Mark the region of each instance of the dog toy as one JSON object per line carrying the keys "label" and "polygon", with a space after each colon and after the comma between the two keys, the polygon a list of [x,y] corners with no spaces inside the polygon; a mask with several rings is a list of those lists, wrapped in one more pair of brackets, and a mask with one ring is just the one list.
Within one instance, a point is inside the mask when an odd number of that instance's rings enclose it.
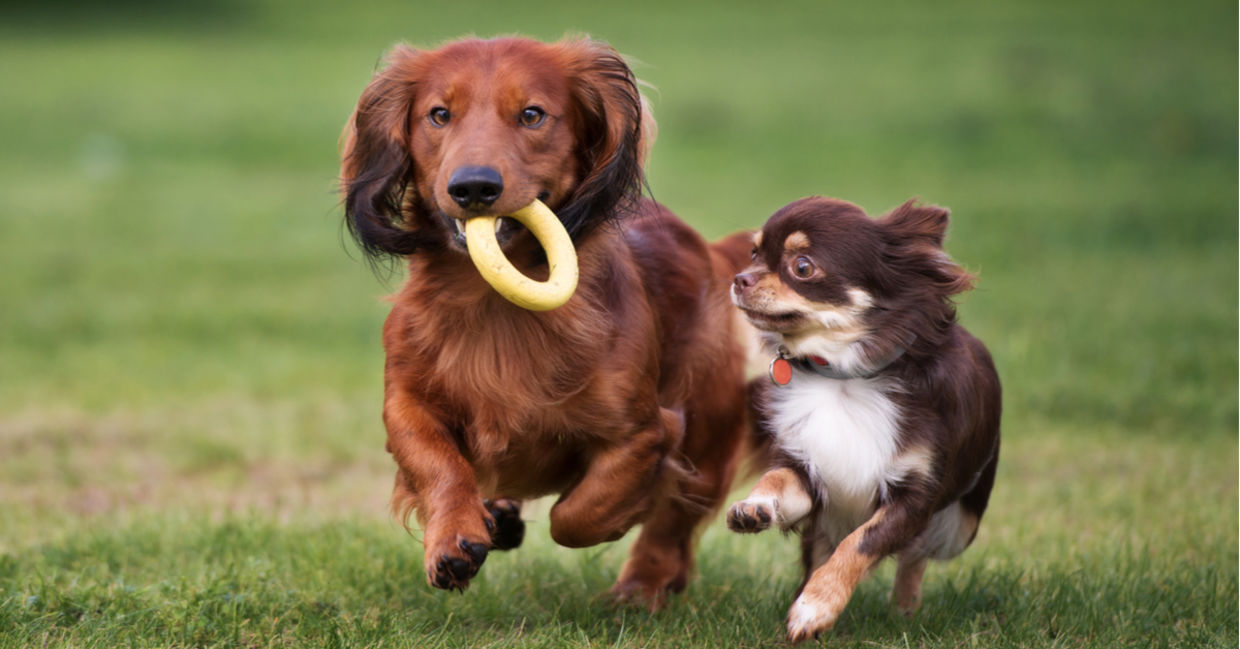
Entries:
{"label": "dog toy", "polygon": [[[482,277],[501,295],[515,304],[529,310],[544,311],[553,309],[567,302],[575,291],[578,280],[578,262],[572,242],[562,223],[550,209],[540,201],[536,201],[511,214],[469,218],[464,224],[465,236],[469,255]],[[549,279],[541,282],[531,279],[520,272],[505,256],[496,237],[496,220],[502,216],[512,218],[526,226],[544,249],[550,269]]]}

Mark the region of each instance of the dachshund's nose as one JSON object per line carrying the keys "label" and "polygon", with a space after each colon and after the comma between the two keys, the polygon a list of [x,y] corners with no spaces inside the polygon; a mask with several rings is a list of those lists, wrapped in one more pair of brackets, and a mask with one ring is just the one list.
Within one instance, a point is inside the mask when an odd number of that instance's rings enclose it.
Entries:
{"label": "dachshund's nose", "polygon": [[750,273],[739,273],[734,278],[734,286],[737,291],[743,291],[750,288],[756,284],[756,277]]}
{"label": "dachshund's nose", "polygon": [[450,176],[447,189],[453,201],[463,208],[478,207],[489,207],[498,199],[503,190],[503,180],[499,172],[493,168],[485,166],[464,166],[456,169]]}

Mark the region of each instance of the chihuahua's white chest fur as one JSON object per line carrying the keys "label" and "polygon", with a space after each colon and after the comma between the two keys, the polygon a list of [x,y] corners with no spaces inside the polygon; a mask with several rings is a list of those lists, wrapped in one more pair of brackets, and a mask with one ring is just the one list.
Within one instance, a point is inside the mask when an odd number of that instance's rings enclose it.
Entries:
{"label": "chihuahua's white chest fur", "polygon": [[899,460],[899,410],[890,395],[900,388],[893,380],[880,378],[834,379],[799,372],[789,384],[772,390],[767,412],[779,446],[807,468],[812,488],[817,490],[826,508],[814,523],[835,543],[867,520],[874,511],[885,485],[901,478],[902,468]]}

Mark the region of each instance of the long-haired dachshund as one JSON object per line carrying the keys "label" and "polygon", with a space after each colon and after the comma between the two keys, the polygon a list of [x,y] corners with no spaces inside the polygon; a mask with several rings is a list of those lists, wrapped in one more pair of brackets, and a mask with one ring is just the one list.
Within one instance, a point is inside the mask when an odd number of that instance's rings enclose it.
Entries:
{"label": "long-haired dachshund", "polygon": [[[465,589],[491,549],[515,548],[525,534],[519,511],[522,498],[560,494],[550,513],[550,534],[559,545],[580,547],[618,539],[639,522],[644,526],[611,593],[655,608],[685,586],[692,567],[695,530],[726,494],[747,434],[742,326],[727,298],[731,279],[747,263],[748,234],[711,246],[663,207],[643,197],[643,156],[654,129],[631,70],[614,50],[593,40],[571,40],[553,44],[507,38],[456,42],[429,52],[398,45],[363,93],[342,138],[342,181],[347,225],[366,254],[407,258],[409,276],[384,324],[386,445],[397,465],[392,509],[403,522],[414,511],[422,528],[428,583],[443,589]],[[460,229],[470,216],[509,214],[538,198],[555,211],[574,241],[580,262],[580,285],[569,303],[546,313],[523,310],[493,292],[470,263]],[[526,274],[541,280],[549,273],[543,251],[529,232],[510,218],[496,226],[505,254]]]}

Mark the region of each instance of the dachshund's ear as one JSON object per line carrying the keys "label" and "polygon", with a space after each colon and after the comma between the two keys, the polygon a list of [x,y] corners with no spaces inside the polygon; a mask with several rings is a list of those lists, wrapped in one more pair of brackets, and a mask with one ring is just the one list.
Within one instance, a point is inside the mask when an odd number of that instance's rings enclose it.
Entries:
{"label": "dachshund's ear", "polygon": [[946,208],[935,206],[925,206],[917,204],[916,199],[910,199],[880,220],[896,237],[906,239],[919,239],[930,242],[935,246],[941,248],[945,239],[950,213]]}
{"label": "dachshund's ear", "polygon": [[402,208],[406,190],[412,182],[413,166],[409,143],[410,115],[420,72],[419,66],[420,52],[401,44],[388,53],[384,66],[365,89],[341,137],[341,188],[344,198],[347,227],[364,252],[373,258],[386,254],[409,255],[426,242],[417,233],[407,228]]}
{"label": "dachshund's ear", "polygon": [[654,124],[632,72],[621,56],[606,44],[587,39],[560,44],[569,59],[570,81],[576,116],[578,166],[580,178],[576,189],[557,213],[574,239],[625,211],[640,197],[644,182],[642,167],[644,155],[654,136]]}

